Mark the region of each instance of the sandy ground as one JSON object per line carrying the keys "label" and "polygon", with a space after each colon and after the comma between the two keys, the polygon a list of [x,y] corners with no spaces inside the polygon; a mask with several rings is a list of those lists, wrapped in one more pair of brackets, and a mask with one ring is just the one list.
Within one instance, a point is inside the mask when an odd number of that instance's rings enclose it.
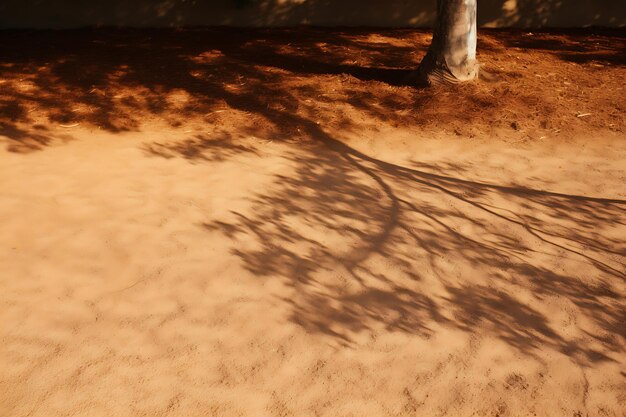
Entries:
{"label": "sandy ground", "polygon": [[401,75],[424,54],[429,34],[414,31],[334,32],[251,31],[231,40],[221,32],[3,32],[0,96],[0,416],[623,416],[626,408],[626,134],[624,130],[624,38],[605,33],[535,34],[491,32],[481,33],[481,55],[490,79],[458,89],[422,90],[400,84]]}

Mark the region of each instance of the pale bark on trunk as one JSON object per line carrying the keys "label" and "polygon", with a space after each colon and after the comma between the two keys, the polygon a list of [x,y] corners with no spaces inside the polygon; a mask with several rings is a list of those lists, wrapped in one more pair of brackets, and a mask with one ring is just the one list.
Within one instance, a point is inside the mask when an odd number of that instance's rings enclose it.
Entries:
{"label": "pale bark on trunk", "polygon": [[420,81],[427,84],[448,83],[456,83],[475,79],[478,75],[479,66],[476,57],[477,27],[476,21],[477,5],[477,0],[437,0],[437,22],[431,45],[426,55],[420,64],[417,75]]}

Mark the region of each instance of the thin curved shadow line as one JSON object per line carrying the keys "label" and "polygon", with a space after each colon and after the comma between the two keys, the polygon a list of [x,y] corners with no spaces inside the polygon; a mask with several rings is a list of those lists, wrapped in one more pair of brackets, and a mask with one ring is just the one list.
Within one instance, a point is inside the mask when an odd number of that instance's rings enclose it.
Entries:
{"label": "thin curved shadow line", "polygon": [[387,162],[371,157],[335,139],[333,139],[324,134],[322,141],[332,149],[342,153],[345,152],[377,165],[382,168],[389,170],[388,173],[402,172],[411,175],[453,183],[496,190],[512,194],[521,195],[531,195],[548,196],[579,201],[587,201],[605,204],[611,204],[626,205],[626,200],[595,197],[567,194],[543,190],[538,190],[521,187],[513,187],[461,179],[433,173],[429,173]]}
{"label": "thin curved shadow line", "polygon": [[[454,178],[442,175],[426,173],[413,169],[382,161],[364,154],[339,141],[328,136],[315,125],[314,129],[318,131],[318,136],[326,146],[342,155],[351,155],[376,165],[391,175],[400,173],[405,178],[418,182],[429,187],[434,188],[490,214],[512,223],[516,224],[524,228],[531,234],[544,242],[587,259],[596,265],[601,266],[619,276],[626,277],[625,273],[607,264],[581,252],[554,242],[540,235],[541,232],[523,222],[508,217],[494,211],[464,197],[458,193],[452,191],[441,185],[426,180],[425,178],[455,184],[461,184],[476,187],[481,187],[519,195],[533,195],[550,196],[573,200],[598,202],[604,204],[626,204],[626,200],[620,200],[570,195],[546,191],[503,186]],[[363,171],[380,184],[381,179],[372,177],[371,173]]]}

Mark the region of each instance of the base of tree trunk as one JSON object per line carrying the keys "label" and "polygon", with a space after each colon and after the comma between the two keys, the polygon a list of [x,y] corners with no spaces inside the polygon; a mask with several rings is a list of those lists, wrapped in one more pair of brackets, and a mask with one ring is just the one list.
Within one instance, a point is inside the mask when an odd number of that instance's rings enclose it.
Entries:
{"label": "base of tree trunk", "polygon": [[437,59],[429,52],[424,58],[411,78],[416,84],[424,86],[439,85],[445,85],[456,84],[477,79],[479,75],[479,65],[477,61],[466,62],[453,68],[447,65],[444,58]]}

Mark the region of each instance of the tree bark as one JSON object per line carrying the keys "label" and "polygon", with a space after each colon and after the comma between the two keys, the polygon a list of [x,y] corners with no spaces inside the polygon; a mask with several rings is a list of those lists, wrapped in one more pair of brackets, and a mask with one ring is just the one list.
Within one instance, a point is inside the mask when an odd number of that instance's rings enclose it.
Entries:
{"label": "tree bark", "polygon": [[417,75],[420,81],[429,85],[444,83],[457,83],[475,79],[478,75],[479,66],[476,57],[477,27],[476,21],[477,5],[477,0],[437,0],[437,22],[430,48],[418,68]]}

